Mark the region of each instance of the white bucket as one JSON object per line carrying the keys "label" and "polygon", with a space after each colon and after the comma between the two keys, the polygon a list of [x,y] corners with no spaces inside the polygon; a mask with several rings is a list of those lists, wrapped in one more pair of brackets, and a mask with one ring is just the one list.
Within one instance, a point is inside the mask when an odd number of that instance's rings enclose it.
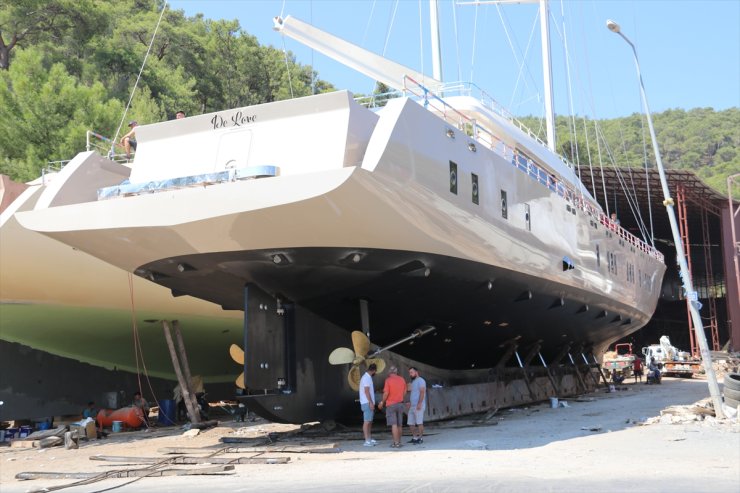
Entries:
{"label": "white bucket", "polygon": [[556,397],[550,397],[550,400],[551,408],[557,408],[558,406],[558,398]]}

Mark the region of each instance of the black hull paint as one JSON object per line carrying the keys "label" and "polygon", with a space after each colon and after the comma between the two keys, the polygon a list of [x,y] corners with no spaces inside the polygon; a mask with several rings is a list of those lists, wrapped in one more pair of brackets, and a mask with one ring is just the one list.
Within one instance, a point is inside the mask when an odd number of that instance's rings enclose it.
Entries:
{"label": "black hull paint", "polygon": [[[559,264],[551,267],[564,278],[563,284],[497,267],[459,259],[414,252],[369,250],[346,248],[305,248],[204,254],[163,260],[143,266],[137,272],[149,272],[155,281],[172,289],[174,294],[185,293],[212,301],[230,309],[243,309],[243,285],[252,284],[286,304],[291,303],[348,332],[361,328],[359,299],[369,301],[370,336],[373,343],[383,346],[408,335],[424,323],[436,326],[438,330],[420,340],[404,344],[394,349],[399,355],[443,369],[490,368],[506,350],[500,345],[516,337],[521,348],[541,340],[541,351],[546,360],[558,353],[564,344],[595,350],[638,329],[649,320],[649,315],[610,299],[567,286],[567,275]],[[329,353],[335,346],[326,344],[316,348]]]}

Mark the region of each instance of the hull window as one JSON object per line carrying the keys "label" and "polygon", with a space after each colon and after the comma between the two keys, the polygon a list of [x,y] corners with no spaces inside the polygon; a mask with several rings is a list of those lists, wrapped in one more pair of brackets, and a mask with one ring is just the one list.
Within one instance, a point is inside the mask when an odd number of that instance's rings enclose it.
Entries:
{"label": "hull window", "polygon": [[504,219],[508,219],[508,213],[507,196],[507,192],[503,190],[501,190],[501,208],[502,216]]}
{"label": "hull window", "polygon": [[596,263],[597,267],[600,267],[600,251],[598,243],[596,246]]}
{"label": "hull window", "polygon": [[475,174],[471,174],[472,188],[472,202],[477,205],[479,205],[479,197],[478,176]]}
{"label": "hull window", "polygon": [[531,231],[531,224],[530,205],[528,204],[524,204],[525,216],[525,222],[527,231]]}
{"label": "hull window", "polygon": [[458,194],[458,178],[457,165],[454,161],[449,161],[449,172],[450,192],[454,194]]}

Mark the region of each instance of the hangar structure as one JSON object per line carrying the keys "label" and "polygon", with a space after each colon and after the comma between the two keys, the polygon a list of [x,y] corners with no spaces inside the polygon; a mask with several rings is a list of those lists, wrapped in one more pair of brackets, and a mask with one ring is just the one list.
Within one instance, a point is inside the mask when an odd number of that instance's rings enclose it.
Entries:
{"label": "hangar structure", "polygon": [[[723,349],[740,350],[740,281],[737,268],[740,243],[737,236],[740,232],[740,204],[717,192],[702,182],[691,170],[666,170],[666,177],[676,213],[682,243],[685,251],[693,285],[702,307],[700,313],[710,350],[718,351]],[[590,169],[583,167],[580,172],[582,181],[606,210],[616,213],[622,227],[651,244],[650,237],[654,237],[654,246],[664,254],[667,268],[656,312],[648,324],[628,338],[637,348],[657,343],[661,335],[668,335],[673,345],[698,356],[699,350],[692,321],[682,287],[673,237],[667,212],[663,203],[664,197],[657,169],[623,168],[610,168]],[[737,185],[734,189],[740,188],[740,176]]]}

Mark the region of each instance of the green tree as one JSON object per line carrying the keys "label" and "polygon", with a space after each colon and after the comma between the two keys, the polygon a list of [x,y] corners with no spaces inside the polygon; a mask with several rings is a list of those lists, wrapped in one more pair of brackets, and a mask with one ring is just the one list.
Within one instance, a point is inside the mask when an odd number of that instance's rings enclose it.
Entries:
{"label": "green tree", "polygon": [[47,162],[68,159],[84,148],[86,129],[94,129],[110,135],[122,110],[121,102],[107,99],[105,89],[99,82],[89,86],[81,84],[67,72],[62,64],[56,63],[49,67],[44,65],[42,55],[34,48],[17,51],[14,63],[8,71],[0,72],[0,147],[2,151],[0,171],[16,179],[29,180],[37,177]]}

